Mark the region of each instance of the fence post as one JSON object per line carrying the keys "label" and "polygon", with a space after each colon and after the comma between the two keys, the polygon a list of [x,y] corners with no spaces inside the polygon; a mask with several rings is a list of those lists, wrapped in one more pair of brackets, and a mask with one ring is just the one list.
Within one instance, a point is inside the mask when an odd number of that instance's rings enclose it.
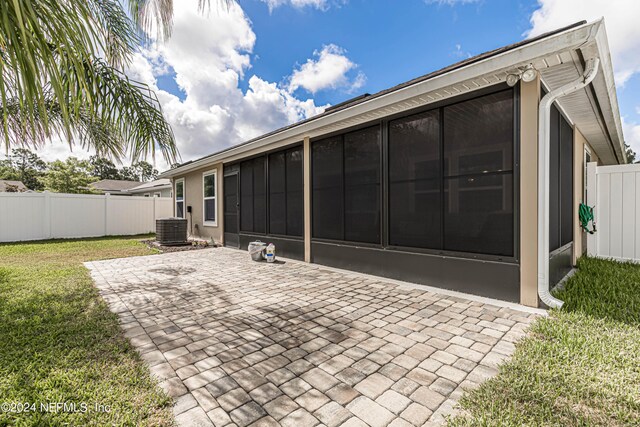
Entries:
{"label": "fence post", "polygon": [[44,209],[43,214],[44,226],[44,230],[45,238],[49,239],[52,238],[51,221],[51,193],[47,190],[43,191],[44,197]]}
{"label": "fence post", "polygon": [[104,218],[104,236],[105,236],[109,235],[108,230],[108,217],[109,207],[110,193],[105,193],[104,198],[105,202],[104,207],[105,205]]}
{"label": "fence post", "polygon": [[[597,187],[598,189],[597,180],[597,162],[591,162],[587,164],[587,174],[586,181],[587,199],[586,204],[594,209],[594,220],[597,224],[598,217],[597,204]],[[594,234],[587,234],[587,251],[588,255],[594,257],[598,255],[598,231]]]}
{"label": "fence post", "polygon": [[153,209],[152,224],[151,228],[155,234],[156,231],[155,228],[156,219],[157,205],[159,197],[155,197],[154,195],[153,200]]}

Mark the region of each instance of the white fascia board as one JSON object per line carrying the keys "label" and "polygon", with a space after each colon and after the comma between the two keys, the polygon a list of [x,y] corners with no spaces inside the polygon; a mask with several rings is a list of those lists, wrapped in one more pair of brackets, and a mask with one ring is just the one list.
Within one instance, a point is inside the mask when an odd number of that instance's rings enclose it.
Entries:
{"label": "white fascia board", "polygon": [[[617,96],[613,71],[613,67],[609,47],[606,31],[603,20],[596,21],[600,24],[595,38],[595,44],[597,48],[597,53],[601,62],[600,78],[592,84],[597,95],[600,107],[603,113],[607,128],[609,132],[609,137],[614,145],[613,149],[615,150],[618,158],[624,163],[626,163],[626,159],[624,147],[624,140]],[[585,57],[585,60],[590,58]]]}
{"label": "white fascia board", "polygon": [[248,152],[276,144],[283,145],[300,141],[306,136],[312,136],[316,130],[337,122],[346,121],[361,115],[400,103],[409,99],[465,81],[528,64],[539,58],[543,58],[556,53],[569,50],[576,50],[593,40],[602,21],[595,21],[565,31],[485,59],[383,95],[326,116],[317,118],[250,143],[242,145],[163,173],[159,177],[164,178],[178,176],[214,163],[236,159]]}

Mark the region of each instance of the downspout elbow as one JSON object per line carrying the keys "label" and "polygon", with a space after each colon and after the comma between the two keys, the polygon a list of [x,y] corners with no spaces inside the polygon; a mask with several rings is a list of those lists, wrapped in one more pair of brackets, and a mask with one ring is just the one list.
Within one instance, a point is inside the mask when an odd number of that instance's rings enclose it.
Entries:
{"label": "downspout elbow", "polygon": [[541,100],[539,106],[539,124],[538,135],[539,143],[538,148],[539,152],[538,165],[538,296],[542,302],[551,308],[561,308],[564,302],[552,296],[550,292],[549,281],[549,186],[550,152],[550,108],[557,99],[581,89],[590,84],[598,72],[600,61],[598,57],[587,60],[584,73],[579,78],[548,93]]}

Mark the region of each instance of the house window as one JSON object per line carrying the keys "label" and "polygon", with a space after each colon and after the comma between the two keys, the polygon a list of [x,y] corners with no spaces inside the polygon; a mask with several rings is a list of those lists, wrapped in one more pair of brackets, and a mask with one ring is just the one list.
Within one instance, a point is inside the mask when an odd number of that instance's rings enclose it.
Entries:
{"label": "house window", "polygon": [[176,202],[175,213],[176,217],[184,218],[184,178],[176,181],[175,186]]}
{"label": "house window", "polygon": [[150,193],[144,193],[144,197],[150,197]]}
{"label": "house window", "polygon": [[376,126],[315,142],[312,147],[313,171],[312,175],[313,185],[313,237],[367,243],[380,243],[380,185],[381,181],[380,142],[380,127]]}
{"label": "house window", "polygon": [[161,193],[159,192],[155,192],[154,195],[154,197],[161,197]]}
{"label": "house window", "polygon": [[203,176],[203,207],[204,225],[211,226],[217,226],[217,174],[215,169],[204,173]]}

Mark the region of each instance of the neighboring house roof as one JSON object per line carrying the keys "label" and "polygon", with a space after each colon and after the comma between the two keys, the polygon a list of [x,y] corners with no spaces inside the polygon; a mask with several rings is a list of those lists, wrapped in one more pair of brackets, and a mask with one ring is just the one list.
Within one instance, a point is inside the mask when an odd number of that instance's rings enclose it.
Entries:
{"label": "neighboring house roof", "polygon": [[25,192],[30,191],[21,181],[7,180],[0,180],[0,192],[6,192],[10,189],[7,187],[12,187],[16,188],[19,192]]}
{"label": "neighboring house roof", "polygon": [[377,93],[358,97],[336,105],[317,115],[199,159],[187,162],[160,175],[162,177],[172,177],[219,162],[230,162],[269,149],[273,149],[300,141],[305,137],[314,138],[369,122],[391,115],[411,110],[483,88],[505,82],[507,75],[517,72],[519,68],[532,65],[539,71],[543,84],[548,91],[574,80],[582,74],[587,60],[596,57],[600,58],[600,70],[589,86],[559,100],[558,104],[576,124],[604,164],[625,163],[622,129],[608,43],[603,19],[588,23],[584,21],[510,45],[484,53]]}
{"label": "neighboring house roof", "polygon": [[140,185],[141,183],[137,181],[119,180],[112,180],[108,179],[106,180],[102,180],[89,184],[92,189],[103,192],[122,192],[130,189]]}
{"label": "neighboring house roof", "polygon": [[135,187],[125,190],[130,193],[135,193],[149,191],[155,191],[163,189],[172,188],[170,179],[163,178],[165,179],[159,179],[152,181],[143,183]]}

